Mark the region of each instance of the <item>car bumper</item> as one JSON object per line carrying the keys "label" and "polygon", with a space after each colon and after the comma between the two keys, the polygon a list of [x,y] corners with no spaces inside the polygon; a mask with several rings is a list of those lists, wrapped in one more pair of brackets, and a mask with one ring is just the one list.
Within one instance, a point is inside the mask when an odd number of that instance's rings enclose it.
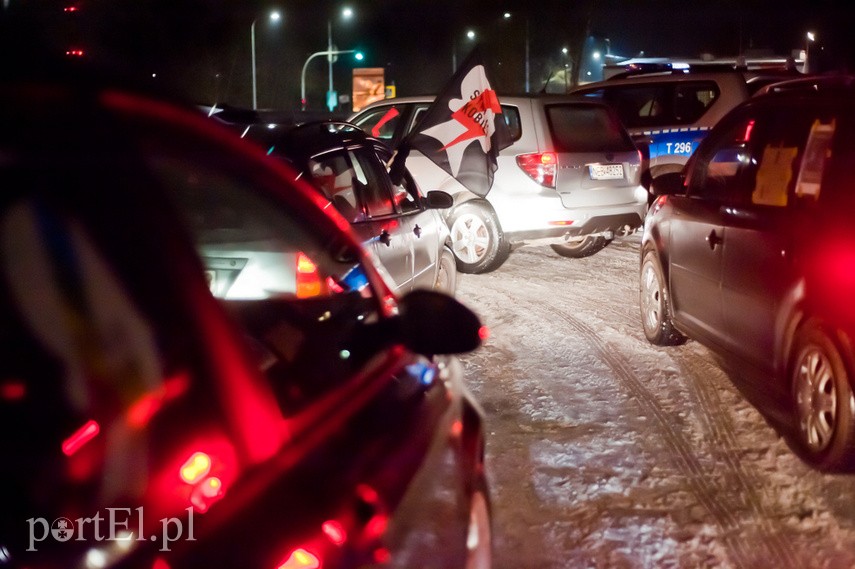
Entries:
{"label": "car bumper", "polygon": [[[579,212],[571,224],[505,232],[506,237],[512,244],[528,243],[536,241],[560,243],[574,237],[585,235],[600,234],[613,235],[630,233],[642,227],[646,204],[641,204],[631,207],[615,207],[610,211],[599,208],[594,212]],[[564,210],[569,213],[573,210]]]}

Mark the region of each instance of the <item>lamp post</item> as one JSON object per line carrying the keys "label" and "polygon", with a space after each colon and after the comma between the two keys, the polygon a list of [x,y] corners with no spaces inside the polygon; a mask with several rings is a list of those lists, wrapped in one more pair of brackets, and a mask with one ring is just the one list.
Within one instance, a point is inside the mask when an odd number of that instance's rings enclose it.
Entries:
{"label": "lamp post", "polygon": [[[457,42],[455,37],[452,46],[452,74],[456,73],[457,67],[457,52],[456,54]],[[465,34],[467,39],[471,42],[475,40],[476,36],[476,32],[472,29],[468,29]]]}
{"label": "lamp post", "polygon": [[[334,91],[333,78],[333,67],[334,57],[339,53],[346,53],[344,52],[337,52],[333,46],[332,33],[332,22],[329,18],[327,27],[328,35],[328,43],[326,52],[328,63],[328,90],[327,97],[328,107],[331,112],[335,109],[330,100]],[[353,9],[346,7],[342,9],[341,15],[343,19],[348,20],[353,16]],[[348,50],[347,53],[353,52],[355,50]]]}
{"label": "lamp post", "polygon": [[805,48],[804,67],[803,73],[809,73],[809,48],[811,43],[815,41],[816,37],[815,33],[809,30],[806,34]]}
{"label": "lamp post", "polygon": [[[527,94],[530,90],[530,59],[529,55],[530,51],[529,24],[529,19],[527,13],[524,18],[525,28],[525,91]],[[511,12],[506,12],[502,15],[504,19],[509,20],[513,17]]]}
{"label": "lamp post", "polygon": [[[307,103],[305,91],[306,87],[305,77],[307,68],[310,61],[316,57],[325,56],[329,58],[342,54],[355,53],[355,57],[358,61],[363,59],[362,53],[356,50],[325,50],[313,53],[307,58],[302,68],[301,77],[301,101],[302,111],[306,110]],[[330,109],[331,112],[334,109]]]}
{"label": "lamp post", "polygon": [[[251,26],[251,53],[252,75],[252,105],[253,110],[257,110],[257,82],[256,59],[256,52],[255,31],[256,19],[253,19]],[[281,18],[281,14],[275,10],[270,12],[269,16],[270,22],[278,22]]]}

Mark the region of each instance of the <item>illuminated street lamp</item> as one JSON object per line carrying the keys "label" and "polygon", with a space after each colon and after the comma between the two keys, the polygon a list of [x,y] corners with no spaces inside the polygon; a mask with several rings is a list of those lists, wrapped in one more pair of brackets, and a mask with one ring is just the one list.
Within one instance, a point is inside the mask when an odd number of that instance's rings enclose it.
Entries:
{"label": "illuminated street lamp", "polygon": [[[252,73],[252,94],[253,110],[257,109],[257,83],[256,60],[255,28],[256,22],[257,21],[254,19],[251,25],[251,51]],[[269,13],[269,21],[275,23],[281,19],[281,15],[278,11],[274,10]]]}

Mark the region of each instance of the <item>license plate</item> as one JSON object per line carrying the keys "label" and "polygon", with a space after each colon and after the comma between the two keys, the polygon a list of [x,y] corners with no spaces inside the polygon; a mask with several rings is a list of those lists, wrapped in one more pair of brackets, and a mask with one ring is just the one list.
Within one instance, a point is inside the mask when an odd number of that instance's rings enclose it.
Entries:
{"label": "license plate", "polygon": [[591,179],[598,180],[623,179],[624,175],[623,164],[590,164],[590,175]]}

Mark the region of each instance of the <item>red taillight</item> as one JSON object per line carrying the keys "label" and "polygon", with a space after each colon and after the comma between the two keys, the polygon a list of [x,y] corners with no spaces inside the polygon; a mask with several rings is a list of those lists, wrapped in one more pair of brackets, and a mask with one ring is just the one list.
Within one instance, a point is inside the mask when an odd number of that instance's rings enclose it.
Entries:
{"label": "red taillight", "polygon": [[339,546],[343,545],[347,540],[347,533],[342,523],[335,520],[328,520],[322,524],[322,530],[324,534],[334,545]]}
{"label": "red taillight", "polygon": [[320,559],[315,555],[309,551],[303,548],[295,549],[286,560],[276,567],[279,569],[319,569],[321,566]]}
{"label": "red taillight", "polygon": [[321,277],[318,269],[314,262],[307,256],[303,252],[298,252],[296,260],[296,294],[298,298],[305,298],[318,296],[326,292],[325,282]]}
{"label": "red taillight", "polygon": [[538,153],[518,155],[516,159],[518,166],[530,177],[539,184],[551,188],[556,188],[555,184],[557,164],[557,157],[555,153],[551,152]]}

